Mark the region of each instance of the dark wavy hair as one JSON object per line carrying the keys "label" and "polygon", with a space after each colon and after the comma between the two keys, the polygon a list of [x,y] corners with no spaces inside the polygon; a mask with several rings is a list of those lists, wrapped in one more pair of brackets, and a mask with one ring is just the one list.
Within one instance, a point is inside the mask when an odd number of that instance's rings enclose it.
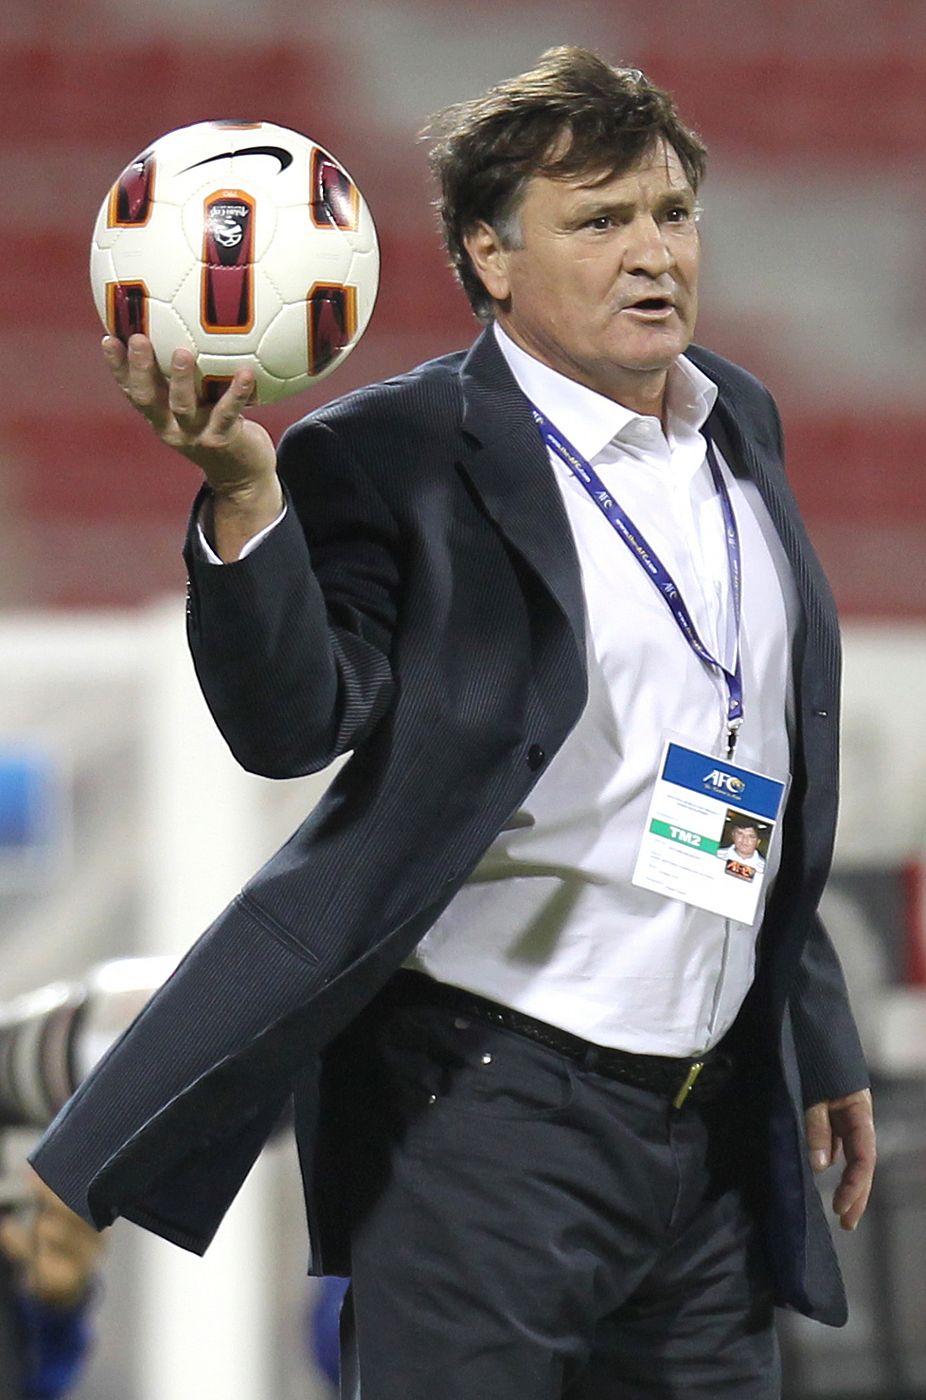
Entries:
{"label": "dark wavy hair", "polygon": [[705,171],[706,149],[696,134],[681,123],[671,96],[650,82],[638,69],[611,66],[590,50],[569,46],[547,49],[534,69],[498,84],[482,97],[450,106],[430,119],[421,136],[432,141],[429,165],[441,188],[437,203],[451,264],[478,318],[491,319],[495,306],[472,265],[463,241],[466,234],[483,221],[493,227],[507,247],[519,246],[518,208],[528,180],[536,174],[565,179],[586,173],[619,176],[637,164],[662,138],[675,150],[693,190],[697,191]]}

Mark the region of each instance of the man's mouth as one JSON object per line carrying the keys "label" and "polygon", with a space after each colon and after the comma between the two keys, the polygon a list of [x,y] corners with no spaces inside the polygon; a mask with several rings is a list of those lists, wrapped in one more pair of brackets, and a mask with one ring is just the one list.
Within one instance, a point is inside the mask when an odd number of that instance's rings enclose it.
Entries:
{"label": "man's mouth", "polygon": [[666,318],[675,310],[674,303],[669,297],[653,296],[641,299],[624,307],[622,310],[640,314],[650,319]]}

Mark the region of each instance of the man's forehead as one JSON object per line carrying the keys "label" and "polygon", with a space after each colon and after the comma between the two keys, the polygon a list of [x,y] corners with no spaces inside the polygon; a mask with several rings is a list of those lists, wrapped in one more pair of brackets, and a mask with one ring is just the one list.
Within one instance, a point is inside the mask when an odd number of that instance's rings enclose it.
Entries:
{"label": "man's forehead", "polygon": [[624,184],[630,187],[642,178],[653,175],[664,178],[667,187],[675,189],[691,189],[690,183],[680,158],[673,148],[662,141],[658,147],[650,150],[631,166],[616,170],[612,167],[600,167],[577,173],[569,182],[575,189],[583,191],[596,191],[607,185],[618,186]]}
{"label": "man's forehead", "polygon": [[576,194],[598,194],[606,187],[616,192],[623,189],[630,194],[640,182],[654,176],[666,189],[694,193],[680,157],[673,147],[661,139],[656,145],[650,148],[633,164],[623,167],[596,162],[593,166],[565,175],[537,174],[534,178],[540,181],[547,181]]}

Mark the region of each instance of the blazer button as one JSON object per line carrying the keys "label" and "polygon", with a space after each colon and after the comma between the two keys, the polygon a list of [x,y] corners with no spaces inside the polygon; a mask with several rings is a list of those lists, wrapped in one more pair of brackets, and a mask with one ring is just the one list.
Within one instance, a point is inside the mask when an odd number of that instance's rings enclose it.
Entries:
{"label": "blazer button", "polygon": [[527,757],[527,762],[528,766],[531,771],[536,771],[541,768],[545,760],[546,755],[544,750],[540,745],[534,744],[530,746]]}

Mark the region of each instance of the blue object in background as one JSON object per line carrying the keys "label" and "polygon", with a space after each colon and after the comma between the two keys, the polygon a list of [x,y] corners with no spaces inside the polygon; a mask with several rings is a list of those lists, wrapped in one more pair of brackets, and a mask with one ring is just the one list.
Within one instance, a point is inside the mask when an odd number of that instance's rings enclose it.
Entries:
{"label": "blue object in background", "polygon": [[24,1400],[59,1400],[76,1382],[89,1352],[90,1336],[87,1320],[87,1303],[73,1308],[57,1308],[42,1304],[22,1293],[17,1299],[23,1329],[26,1357]]}
{"label": "blue object in background", "polygon": [[48,849],[60,829],[61,802],[56,769],[49,755],[36,749],[7,746],[0,748],[0,861],[6,864],[20,855],[25,857]]}

